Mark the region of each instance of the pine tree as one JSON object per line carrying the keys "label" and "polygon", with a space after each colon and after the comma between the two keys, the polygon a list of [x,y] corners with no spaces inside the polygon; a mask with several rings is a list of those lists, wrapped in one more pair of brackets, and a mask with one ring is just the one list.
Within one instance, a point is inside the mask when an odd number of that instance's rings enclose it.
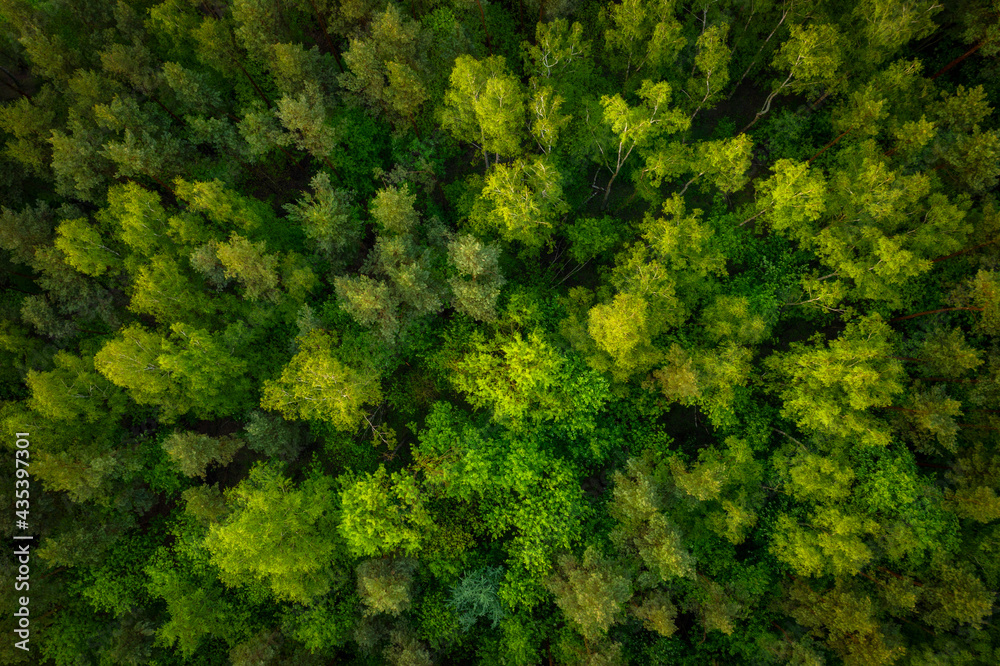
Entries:
{"label": "pine tree", "polygon": [[351,39],[350,48],[343,54],[348,71],[339,77],[349,97],[387,116],[398,129],[408,124],[416,126],[416,116],[420,108],[430,97],[427,87],[429,75],[425,73],[424,54],[419,52],[423,40],[419,22],[404,19],[396,5],[389,4],[383,12],[375,16],[369,27],[369,33]]}
{"label": "pine tree", "polygon": [[284,205],[289,218],[303,227],[306,235],[321,254],[328,259],[332,259],[343,252],[357,242],[361,231],[361,223],[352,191],[332,188],[328,173],[318,173],[310,183],[313,193],[305,192],[297,203]]}
{"label": "pine tree", "polygon": [[245,299],[252,301],[261,300],[278,300],[277,288],[279,280],[277,272],[278,256],[266,253],[266,244],[262,242],[254,243],[238,234],[233,234],[227,242],[215,244],[214,248],[217,256],[224,269],[225,278],[235,278],[242,285]]}
{"label": "pine tree", "polygon": [[848,664],[855,665],[868,664],[879,666],[895,663],[905,652],[905,648],[892,642],[881,624],[874,616],[875,609],[870,597],[854,590],[842,579],[838,579],[834,587],[823,591],[816,591],[800,579],[789,586],[784,606],[792,617],[817,637],[824,638],[829,646]]}
{"label": "pine tree", "polygon": [[591,547],[586,550],[581,561],[572,555],[564,555],[559,558],[557,570],[545,583],[548,591],[554,595],[556,603],[570,622],[586,639],[593,640],[603,636],[613,624],[621,620],[624,613],[624,605],[632,596],[630,580],[611,563],[606,561]]}
{"label": "pine tree", "polygon": [[641,459],[630,459],[626,465],[626,472],[615,472],[613,499],[608,511],[618,524],[611,537],[618,547],[644,564],[648,571],[639,577],[639,583],[652,585],[678,577],[694,577],[694,558],[684,546],[678,528],[662,511],[662,486],[654,479],[649,457]]}
{"label": "pine tree", "polygon": [[365,560],[356,567],[358,594],[366,608],[364,612],[368,614],[385,613],[396,616],[409,609],[412,602],[413,575],[416,569],[416,560],[403,558],[401,559],[379,559]]}
{"label": "pine tree", "polygon": [[230,463],[243,443],[235,438],[228,437],[216,438],[190,431],[176,431],[162,441],[162,446],[175,464],[185,476],[205,478],[208,467],[216,464],[224,467]]}
{"label": "pine tree", "polygon": [[383,233],[399,235],[411,234],[415,232],[420,219],[419,213],[415,209],[416,195],[411,193],[405,184],[402,188],[394,187],[380,189],[370,204],[370,214]]}
{"label": "pine tree", "polygon": [[448,259],[458,274],[448,280],[452,293],[452,305],[459,311],[481,321],[493,321],[496,317],[496,303],[505,280],[498,267],[499,248],[481,242],[473,236],[466,234],[461,234],[448,244]]}

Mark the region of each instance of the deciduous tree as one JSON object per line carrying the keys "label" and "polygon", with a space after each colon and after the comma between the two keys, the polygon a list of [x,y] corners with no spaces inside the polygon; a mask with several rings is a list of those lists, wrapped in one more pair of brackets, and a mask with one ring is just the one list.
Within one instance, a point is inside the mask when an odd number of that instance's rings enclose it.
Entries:
{"label": "deciduous tree", "polygon": [[278,411],[287,417],[327,421],[340,430],[352,430],[364,417],[362,407],[366,404],[376,404],[382,400],[378,374],[372,366],[359,363],[353,366],[343,362],[334,352],[337,337],[319,329],[310,332],[299,341],[299,350],[282,371],[279,378],[265,382],[261,407]]}

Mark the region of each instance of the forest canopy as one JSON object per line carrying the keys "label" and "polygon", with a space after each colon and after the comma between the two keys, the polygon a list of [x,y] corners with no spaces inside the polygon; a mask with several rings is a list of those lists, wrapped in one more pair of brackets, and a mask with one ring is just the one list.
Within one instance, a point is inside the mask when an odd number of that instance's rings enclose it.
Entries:
{"label": "forest canopy", "polygon": [[[994,0],[408,0],[0,0],[0,442],[30,475],[30,505],[5,484],[6,536],[31,535],[30,592],[3,592],[7,623],[30,595],[31,639],[24,650],[6,633],[0,663],[53,666],[626,665],[958,666],[1000,663],[1000,632],[994,619],[1000,576],[1000,134],[1000,5]],[[14,442],[28,432],[30,459]]]}

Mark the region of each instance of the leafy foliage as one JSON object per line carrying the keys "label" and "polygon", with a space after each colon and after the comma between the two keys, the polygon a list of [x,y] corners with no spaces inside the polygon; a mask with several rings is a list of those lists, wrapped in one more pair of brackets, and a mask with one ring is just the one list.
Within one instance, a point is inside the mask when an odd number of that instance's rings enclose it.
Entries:
{"label": "leafy foliage", "polygon": [[995,0],[716,1],[584,1],[168,0],[0,0],[0,440],[16,460],[13,536],[34,534],[39,547],[30,569],[31,646],[0,645],[2,663],[202,665],[661,664],[1000,664],[995,591],[1000,585],[1000,206],[1000,127],[996,112],[1000,7]]}

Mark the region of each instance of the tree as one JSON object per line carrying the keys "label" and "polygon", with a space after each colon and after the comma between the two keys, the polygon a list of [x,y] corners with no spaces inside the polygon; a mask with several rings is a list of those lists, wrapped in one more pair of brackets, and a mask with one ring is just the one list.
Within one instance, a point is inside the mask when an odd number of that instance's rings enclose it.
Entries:
{"label": "tree", "polygon": [[458,584],[452,587],[448,607],[456,613],[463,631],[468,632],[480,617],[491,621],[491,628],[496,629],[507,613],[500,599],[496,594],[504,570],[498,567],[489,567],[466,573]]}
{"label": "tree", "polygon": [[243,443],[237,439],[229,437],[216,438],[190,431],[176,431],[163,440],[162,447],[185,476],[205,478],[209,465],[217,464],[224,467],[229,464]]}
{"label": "tree", "polygon": [[[693,305],[703,293],[712,288],[709,276],[726,276],[726,259],[714,241],[714,230],[703,220],[701,209],[687,210],[684,200],[678,193],[663,202],[662,216],[654,218],[650,213],[645,215],[641,226],[643,242],[636,243],[617,257],[613,281],[619,289],[633,291],[650,296],[662,310],[670,309],[661,316],[672,325],[680,324],[684,317],[684,308],[673,300],[671,291],[676,290],[683,303]],[[666,286],[673,281],[672,289]]]}
{"label": "tree", "polygon": [[168,217],[158,194],[145,189],[132,181],[126,185],[113,187],[108,190],[108,207],[98,214],[98,219],[106,221],[115,231],[116,237],[135,253],[148,257],[160,250],[166,249]]}
{"label": "tree", "polygon": [[[251,235],[262,233],[277,223],[275,213],[268,203],[239,193],[218,179],[207,181],[187,181],[178,178],[174,183],[176,196],[182,200],[189,211],[200,213],[221,232],[241,231],[246,234]],[[180,241],[189,242],[197,239],[180,237]],[[177,221],[172,221],[172,225],[177,225]]]}
{"label": "tree", "polygon": [[509,73],[503,56],[490,56],[481,61],[461,54],[455,61],[440,114],[441,126],[457,139],[474,144],[482,151],[485,165],[489,167],[489,153],[505,157],[517,157],[521,151],[521,127],[525,113],[525,95],[521,83]]}
{"label": "tree", "polygon": [[970,571],[971,567],[957,566],[942,563],[936,567],[933,580],[928,582],[923,602],[926,609],[923,614],[926,622],[933,627],[943,630],[949,630],[960,624],[968,624],[975,628],[981,627],[982,620],[990,614],[997,594],[990,590]]}
{"label": "tree", "polygon": [[587,331],[599,350],[609,357],[610,363],[600,357],[587,359],[599,369],[610,371],[617,380],[623,380],[632,375],[646,371],[660,360],[662,353],[652,345],[652,338],[659,330],[658,323],[650,311],[649,303],[639,295],[620,292],[610,303],[596,305],[590,309],[587,319]]}
{"label": "tree", "polygon": [[874,616],[875,608],[871,598],[853,589],[842,579],[838,579],[832,589],[815,591],[804,581],[799,579],[787,588],[787,600],[784,604],[787,612],[813,635],[825,639],[828,645],[849,665],[871,664],[877,666],[893,664],[904,654],[905,648],[892,642],[881,624]]}
{"label": "tree", "polygon": [[246,666],[269,665],[279,657],[282,639],[280,632],[264,630],[250,639],[240,643],[230,650],[229,655],[230,663],[234,666]]}
{"label": "tree", "polygon": [[633,602],[628,609],[637,618],[642,621],[645,628],[665,637],[670,637],[678,630],[674,621],[679,610],[671,601],[668,595],[661,590],[656,590],[641,597],[639,603]]}
{"label": "tree", "polygon": [[305,192],[298,202],[284,205],[290,219],[303,227],[306,235],[320,254],[328,259],[333,259],[355,244],[361,233],[361,223],[353,192],[332,187],[328,174],[322,172],[315,175],[310,183],[313,193]]}
{"label": "tree", "polygon": [[443,289],[436,279],[432,258],[432,248],[417,246],[412,236],[379,236],[371,254],[371,258],[376,272],[387,278],[397,299],[409,305],[415,315],[424,315],[434,313],[440,310],[442,306]]}
{"label": "tree", "polygon": [[[197,277],[190,274],[177,259],[167,254],[152,256],[148,262],[137,266],[133,282],[133,291],[129,306],[132,312],[149,315],[164,323],[177,320],[197,321],[214,310],[208,297],[197,289]],[[218,268],[218,272],[208,271],[209,280],[217,276],[216,286],[224,286],[224,272],[211,247],[207,246],[213,263],[206,266],[197,255],[192,263],[195,269]]]}
{"label": "tree", "polygon": [[858,442],[870,446],[888,444],[889,436],[884,427],[866,410],[891,404],[894,396],[902,392],[903,369],[900,362],[892,358],[891,330],[877,315],[863,318],[848,325],[838,338],[822,347],[819,339],[809,346],[794,342],[788,353],[771,355],[765,363],[778,382],[776,388],[783,402],[782,414],[794,419],[800,428],[838,438],[855,438]]}
{"label": "tree", "polygon": [[589,44],[583,38],[583,27],[578,21],[571,24],[565,19],[559,18],[550,22],[539,21],[535,27],[535,43],[523,42],[521,46],[524,61],[531,74],[544,80],[554,78],[558,80],[568,71],[572,70],[577,62],[588,56]]}
{"label": "tree", "polygon": [[36,251],[51,242],[52,233],[56,226],[55,213],[45,201],[38,201],[35,206],[26,206],[19,212],[6,207],[0,208],[0,247],[9,252],[12,261],[25,265],[33,265]]}
{"label": "tree", "polygon": [[225,278],[236,278],[244,288],[244,297],[251,301],[264,299],[277,301],[278,295],[277,287],[279,280],[277,272],[278,256],[266,254],[266,246],[264,242],[254,243],[238,234],[233,234],[227,242],[214,244],[216,254],[224,269]]}
{"label": "tree", "polygon": [[448,244],[448,259],[458,274],[447,281],[452,291],[452,305],[459,311],[481,321],[492,321],[496,316],[496,303],[505,280],[498,266],[499,250],[497,246],[483,243],[470,234],[461,234]]}
{"label": "tree", "polygon": [[228,514],[229,510],[224,497],[217,484],[211,486],[205,485],[193,486],[182,492],[181,496],[185,504],[184,511],[205,525],[218,522]]}
{"label": "tree", "polygon": [[542,152],[546,154],[551,154],[554,146],[562,130],[570,121],[572,117],[559,112],[565,100],[561,95],[557,94],[551,86],[538,86],[533,79],[534,93],[531,98],[529,105],[529,116],[533,116],[531,123],[531,133]]}
{"label": "tree", "polygon": [[179,416],[192,411],[202,415],[224,414],[245,399],[243,392],[247,387],[245,361],[234,358],[227,349],[221,336],[182,324],[171,326],[172,337],[167,338],[134,325],[122,330],[121,336],[107,343],[96,355],[94,361],[98,371],[119,386],[125,388],[136,402],[161,407],[164,422],[171,422]]}
{"label": "tree", "polygon": [[331,99],[338,87],[336,77],[332,74],[334,58],[327,54],[321,54],[318,46],[307,48],[300,44],[273,42],[263,47],[263,55],[268,63],[275,84],[283,95],[295,96],[311,88],[318,90],[324,99]]}
{"label": "tree", "polygon": [[382,398],[378,375],[370,364],[347,365],[334,354],[335,336],[316,328],[299,341],[299,350],[283,370],[279,378],[265,381],[261,407],[278,411],[287,417],[327,421],[339,430],[352,430],[363,418],[362,405],[377,404]]}
{"label": "tree", "polygon": [[414,476],[405,472],[388,473],[381,464],[376,472],[364,474],[345,484],[341,494],[341,514],[339,528],[349,550],[354,556],[369,557],[383,556],[398,552],[411,556],[421,550],[435,528],[433,519],[424,503],[423,492]]}
{"label": "tree", "polygon": [[536,158],[532,163],[517,159],[510,166],[498,163],[493,166],[488,175],[482,195],[494,205],[488,220],[498,229],[505,240],[518,241],[531,248],[536,248],[549,239],[558,219],[570,209],[563,198],[559,172],[546,158]]}
{"label": "tree", "polygon": [[627,554],[638,559],[648,570],[637,579],[640,586],[653,585],[679,577],[694,577],[694,559],[690,552],[683,546],[678,528],[662,511],[663,489],[654,477],[655,473],[648,453],[642,459],[629,459],[623,472],[615,472],[613,498],[609,510],[617,525],[611,536],[614,543]]}
{"label": "tree", "polygon": [[890,408],[897,413],[904,425],[900,429],[914,444],[918,450],[926,451],[947,450],[952,452],[956,451],[959,428],[955,419],[962,414],[960,402],[949,397],[943,386],[938,385],[924,391],[915,391],[910,397],[905,407],[897,406]]}
{"label": "tree", "polygon": [[960,200],[953,202],[941,193],[932,192],[930,179],[924,174],[904,175],[888,169],[873,142],[865,142],[843,153],[842,167],[832,174],[827,202],[827,223],[820,229],[802,229],[802,243],[813,247],[833,273],[821,279],[812,277],[804,282],[816,284],[832,277],[850,280],[853,294],[861,298],[887,300],[893,307],[901,307],[900,286],[930,268],[934,257],[962,246],[972,229],[965,219],[965,204]]}
{"label": "tree", "polygon": [[4,154],[15,160],[32,172],[40,176],[49,175],[53,148],[48,139],[47,131],[51,132],[55,123],[55,99],[49,103],[44,99],[53,97],[54,90],[48,86],[40,94],[36,94],[36,102],[32,103],[28,98],[24,97],[0,107],[0,126],[8,135],[4,148]]}
{"label": "tree", "polygon": [[547,590],[554,595],[556,603],[570,622],[587,640],[594,640],[606,634],[607,630],[624,615],[624,605],[632,596],[630,581],[610,563],[603,560],[592,547],[586,550],[581,561],[572,555],[560,556],[557,571],[545,581]]}
{"label": "tree", "polygon": [[758,186],[758,205],[767,222],[778,232],[786,231],[792,238],[805,242],[813,230],[811,224],[820,218],[826,210],[827,187],[825,178],[819,170],[811,170],[808,164],[800,163],[787,159],[777,160],[773,167],[773,175]]}
{"label": "tree", "polygon": [[490,407],[494,421],[504,423],[513,428],[528,421],[549,421],[586,420],[589,413],[596,412],[605,399],[606,384],[597,377],[577,378],[578,368],[566,359],[536,331],[525,336],[518,333],[475,344],[472,351],[454,365],[451,381],[475,407]]}
{"label": "tree", "polygon": [[620,52],[624,63],[618,67],[623,71],[626,82],[635,74],[641,71],[645,74],[659,75],[662,69],[671,64],[687,41],[682,35],[682,25],[674,16],[674,4],[668,0],[626,0],[605,9],[602,17],[607,25],[604,35],[608,50]]}
{"label": "tree", "polygon": [[[639,106],[632,107],[618,94],[610,97],[606,95],[600,99],[603,110],[603,122],[611,131],[611,135],[599,138],[594,134],[596,146],[600,154],[600,161],[611,173],[611,178],[604,190],[603,205],[606,206],[611,187],[621,171],[622,167],[636,148],[643,148],[665,133],[674,133],[685,130],[689,127],[691,121],[678,110],[666,108],[671,95],[671,86],[665,80],[657,83],[644,79],[637,94],[642,101]],[[589,116],[587,121],[590,126]]]}
{"label": "tree", "polygon": [[416,567],[415,559],[378,559],[366,560],[356,567],[358,594],[366,608],[365,614],[385,613],[397,616],[411,607],[413,579]]}
{"label": "tree", "polygon": [[897,5],[876,0],[864,0],[853,9],[853,16],[861,29],[854,35],[857,42],[855,63],[875,67],[894,54],[904,45],[911,41],[920,39],[932,33],[936,27],[933,18],[945,8],[939,3],[925,0]]}
{"label": "tree", "polygon": [[761,342],[768,337],[769,326],[763,315],[754,311],[747,296],[719,295],[706,305],[701,314],[701,320],[710,339],[715,342],[732,341],[738,344],[753,345]]}
{"label": "tree", "polygon": [[248,448],[260,452],[268,458],[278,458],[288,461],[294,460],[308,441],[309,435],[302,424],[290,423],[275,414],[255,410],[249,414],[241,438]]}
{"label": "tree", "polygon": [[749,180],[746,175],[751,163],[752,141],[745,133],[728,140],[701,142],[697,148],[693,166],[698,172],[694,179],[706,175],[715,187],[726,193],[731,193],[741,189]]}
{"label": "tree", "polygon": [[44,372],[28,370],[26,383],[31,392],[30,407],[46,418],[68,423],[79,422],[90,424],[112,424],[124,411],[126,406],[123,393],[94,369],[94,357],[85,356],[79,357],[64,351],[59,351],[53,356],[54,369]]}
{"label": "tree", "polygon": [[946,329],[939,326],[929,329],[916,343],[916,352],[919,365],[914,369],[922,376],[956,379],[965,376],[969,371],[981,366],[984,362],[982,351],[971,346],[967,341],[964,333],[961,328]]}
{"label": "tree", "polygon": [[419,22],[404,19],[398,7],[390,3],[383,12],[374,16],[369,27],[370,33],[350,39],[350,47],[344,54],[344,61],[349,71],[340,75],[340,80],[349,97],[382,114],[387,115],[398,129],[405,123],[415,124],[416,115],[423,103],[429,100],[423,55],[419,53],[421,41],[421,27]]}
{"label": "tree", "polygon": [[[721,94],[729,80],[728,67],[733,53],[726,44],[729,28],[727,24],[723,23],[706,27],[696,41],[695,65],[692,74],[685,87],[685,92],[691,103],[696,105],[690,116],[692,122],[702,108],[710,108],[721,98]],[[695,70],[699,76],[694,76]]]}
{"label": "tree", "polygon": [[330,589],[333,573],[332,561],[343,548],[336,537],[335,516],[330,509],[334,501],[333,478],[315,474],[296,487],[273,466],[260,464],[252,469],[248,478],[226,493],[231,512],[224,522],[211,525],[205,543],[215,565],[234,582],[249,577],[266,581],[277,597],[307,604]]}
{"label": "tree", "polygon": [[345,277],[336,277],[335,284],[336,292],[342,308],[347,312],[359,323],[367,327],[377,327],[384,339],[391,340],[397,336],[400,330],[398,298],[391,292],[389,286],[383,280],[376,280],[364,275]]}
{"label": "tree", "polygon": [[792,25],[789,39],[783,43],[772,61],[772,67],[779,72],[789,71],[787,77],[782,81],[777,81],[762,107],[748,126],[741,131],[745,132],[770,111],[771,103],[778,94],[804,93],[813,98],[817,97],[816,90],[821,87],[833,89],[839,82],[839,71],[845,57],[843,37],[837,27],[827,23],[811,22],[807,25]]}
{"label": "tree", "polygon": [[417,195],[410,193],[408,185],[402,187],[391,187],[380,189],[370,204],[370,214],[383,233],[388,234],[402,235],[415,233],[420,217],[414,206]]}
{"label": "tree", "polygon": [[55,245],[65,255],[67,263],[84,274],[97,277],[108,271],[121,265],[121,254],[108,246],[102,238],[99,231],[87,223],[86,217],[72,220],[65,220],[58,227]]}
{"label": "tree", "polygon": [[877,526],[874,522],[846,512],[834,506],[820,506],[809,517],[809,522],[804,524],[787,515],[779,516],[770,549],[777,558],[791,567],[800,575],[819,577],[827,575],[844,576],[854,576],[874,558],[874,554],[862,537],[876,531]]}
{"label": "tree", "polygon": [[189,568],[190,562],[184,561],[180,567],[163,547],[150,561],[145,570],[148,577],[147,588],[152,596],[166,603],[168,620],[157,629],[157,638],[169,647],[176,646],[183,655],[193,655],[198,649],[203,640],[208,637],[224,639],[231,638],[245,620],[227,597],[224,587],[213,577],[199,577]]}
{"label": "tree", "polygon": [[700,580],[700,585],[693,597],[692,604],[706,633],[710,631],[719,631],[727,636],[733,634],[735,622],[742,609],[741,605],[732,598],[721,585],[714,581]]}
{"label": "tree", "polygon": [[180,173],[191,160],[190,145],[175,135],[167,124],[167,118],[158,118],[150,109],[141,107],[136,99],[127,95],[115,95],[109,104],[98,104],[94,106],[94,114],[99,128],[118,134],[114,139],[104,141],[100,154],[116,167],[115,178],[133,178],[141,176],[149,178],[163,189],[169,191],[167,183]]}
{"label": "tree", "polygon": [[898,321],[916,318],[922,316],[954,311],[970,311],[982,313],[976,323],[976,328],[983,332],[990,334],[1000,330],[1000,319],[998,313],[1000,302],[997,297],[1000,292],[1000,284],[994,271],[980,270],[976,274],[955,286],[948,298],[953,306],[896,317],[889,321]]}
{"label": "tree", "polygon": [[283,150],[291,160],[291,155],[285,148],[293,143],[293,137],[283,129],[275,115],[268,109],[262,105],[250,106],[243,111],[243,117],[239,120],[237,128],[241,137],[246,144],[249,157],[251,161],[258,161],[274,149]]}
{"label": "tree", "polygon": [[980,442],[963,451],[945,475],[954,487],[946,490],[943,507],[961,517],[983,523],[987,523],[1000,519],[1000,455],[986,449]]}
{"label": "tree", "polygon": [[341,140],[340,132],[328,122],[328,109],[321,92],[314,84],[308,84],[304,91],[294,96],[285,95],[278,101],[275,114],[289,134],[296,147],[307,152],[336,173],[336,170],[328,159],[336,149]]}
{"label": "tree", "polygon": [[433,662],[427,646],[412,635],[398,630],[390,633],[391,641],[390,645],[383,650],[383,654],[390,665],[394,666],[432,666]]}
{"label": "tree", "polygon": [[674,343],[664,355],[665,364],[651,373],[651,381],[644,382],[644,386],[658,385],[667,400],[700,405],[711,421],[716,422],[728,411],[734,398],[734,389],[748,384],[752,370],[750,361],[752,353],[749,349],[730,343],[707,349],[700,349],[690,353]]}

